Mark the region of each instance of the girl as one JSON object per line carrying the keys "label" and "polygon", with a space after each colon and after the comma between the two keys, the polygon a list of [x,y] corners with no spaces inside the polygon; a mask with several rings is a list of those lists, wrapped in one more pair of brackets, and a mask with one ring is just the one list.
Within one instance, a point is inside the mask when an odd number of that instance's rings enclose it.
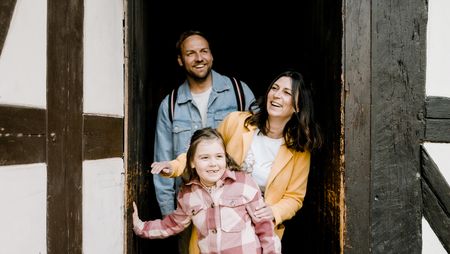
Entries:
{"label": "girl", "polygon": [[162,220],[156,220],[143,222],[139,218],[136,205],[133,201],[133,230],[139,236],[145,238],[165,238],[183,231],[192,222],[196,230],[198,239],[197,243],[201,253],[231,253],[235,254],[262,253],[281,253],[281,244],[273,229],[274,225],[270,218],[257,218],[253,216],[257,208],[265,206],[261,193],[258,186],[251,176],[240,170],[236,163],[225,151],[225,145],[219,132],[211,128],[204,128],[194,132],[186,157],[187,163],[183,179],[185,183],[181,189],[177,199],[177,209]]}

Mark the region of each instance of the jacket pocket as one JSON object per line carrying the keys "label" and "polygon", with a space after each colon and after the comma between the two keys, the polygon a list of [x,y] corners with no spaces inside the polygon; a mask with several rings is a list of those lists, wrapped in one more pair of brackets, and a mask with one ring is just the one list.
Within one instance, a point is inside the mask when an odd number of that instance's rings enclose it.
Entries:
{"label": "jacket pocket", "polygon": [[237,197],[235,198],[223,198],[219,200],[221,229],[225,232],[240,232],[246,227],[246,223],[249,219],[249,215],[247,213],[245,206],[246,205],[245,200],[241,197]]}
{"label": "jacket pocket", "polygon": [[186,121],[174,121],[172,129],[173,140],[174,144],[173,143],[174,150],[176,155],[179,155],[181,153],[186,152],[188,147],[190,138],[192,133],[192,130],[191,123],[187,123]]}

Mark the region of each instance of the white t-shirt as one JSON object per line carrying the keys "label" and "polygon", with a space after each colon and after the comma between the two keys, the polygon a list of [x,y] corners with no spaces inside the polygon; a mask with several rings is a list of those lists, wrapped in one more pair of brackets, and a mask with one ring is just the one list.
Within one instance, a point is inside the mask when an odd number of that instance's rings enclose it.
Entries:
{"label": "white t-shirt", "polygon": [[195,102],[200,112],[203,127],[205,127],[207,122],[207,108],[210,92],[211,94],[212,88],[212,86],[205,91],[201,93],[193,93],[191,92],[193,99]]}
{"label": "white t-shirt", "polygon": [[250,148],[248,152],[243,166],[246,171],[250,173],[259,186],[262,192],[264,193],[267,182],[268,177],[274,160],[278,152],[281,145],[283,144],[284,140],[283,138],[275,139],[271,138],[259,133],[259,130],[256,130],[254,134],[253,140]]}

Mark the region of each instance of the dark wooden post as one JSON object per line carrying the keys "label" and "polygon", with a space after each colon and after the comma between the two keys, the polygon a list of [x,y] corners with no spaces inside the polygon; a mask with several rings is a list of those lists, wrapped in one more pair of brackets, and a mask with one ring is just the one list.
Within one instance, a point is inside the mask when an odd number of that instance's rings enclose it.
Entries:
{"label": "dark wooden post", "polygon": [[346,253],[421,253],[421,220],[420,147],[424,134],[425,68],[425,50],[427,7],[425,2],[416,0],[407,2],[397,1],[384,2],[370,1],[349,1],[345,5],[345,46],[344,50],[345,108],[345,116],[346,210],[345,226],[346,230],[344,249]]}
{"label": "dark wooden post", "polygon": [[370,253],[371,243],[371,223],[370,219],[371,199],[370,194],[371,184],[370,179],[371,166],[370,162],[371,156],[370,138],[371,130],[371,96],[370,92],[371,86],[371,8],[371,0],[350,0],[344,4],[344,13],[343,60],[344,89],[343,96],[345,114],[344,119],[345,157],[344,155],[345,171],[344,189],[345,195],[345,217],[344,243],[344,253]]}
{"label": "dark wooden post", "polygon": [[47,164],[47,248],[48,254],[57,253],[82,253],[82,146],[83,124],[82,107],[83,85],[83,29],[84,7],[82,0],[59,1],[51,0],[47,3],[48,20],[47,27],[48,31],[47,38]]}

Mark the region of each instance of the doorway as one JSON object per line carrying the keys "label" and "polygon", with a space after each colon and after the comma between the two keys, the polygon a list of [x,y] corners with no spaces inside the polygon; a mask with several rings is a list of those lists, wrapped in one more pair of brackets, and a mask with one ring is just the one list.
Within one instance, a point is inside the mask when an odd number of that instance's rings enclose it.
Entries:
{"label": "doorway", "polygon": [[[155,219],[161,217],[154,193],[152,178],[149,170],[153,157],[153,147],[155,123],[159,103],[172,88],[179,85],[184,77],[176,62],[175,42],[181,32],[188,29],[200,30],[208,36],[214,59],[213,69],[220,73],[232,75],[246,82],[257,96],[263,95],[267,86],[276,75],[286,68],[293,68],[303,73],[306,81],[312,84],[317,116],[326,141],[324,148],[313,156],[306,197],[302,208],[292,220],[286,222],[286,230],[282,240],[283,253],[339,253],[341,248],[342,235],[341,166],[341,80],[342,22],[341,3],[321,0],[300,2],[281,0],[257,6],[234,0],[212,3],[208,1],[157,1],[129,0],[127,13],[129,47],[127,121],[128,199],[138,201],[142,219]],[[127,232],[127,253],[148,253],[157,248],[167,250],[166,253],[176,253],[176,241],[172,238],[161,240],[140,240]]]}

